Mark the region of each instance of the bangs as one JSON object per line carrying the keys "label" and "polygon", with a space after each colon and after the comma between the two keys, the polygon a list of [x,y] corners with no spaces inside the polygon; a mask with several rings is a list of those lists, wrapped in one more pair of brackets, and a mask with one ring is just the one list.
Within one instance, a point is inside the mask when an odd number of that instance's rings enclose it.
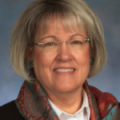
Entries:
{"label": "bangs", "polygon": [[41,35],[43,35],[48,32],[50,24],[51,25],[55,25],[56,27],[57,30],[57,26],[61,21],[63,25],[66,32],[67,30],[67,32],[76,31],[78,33],[82,31],[82,32],[86,32],[83,21],[72,13],[68,12],[61,12],[51,13],[49,12],[45,14],[44,15],[40,21],[39,20],[39,24],[37,28],[37,30],[39,29]]}

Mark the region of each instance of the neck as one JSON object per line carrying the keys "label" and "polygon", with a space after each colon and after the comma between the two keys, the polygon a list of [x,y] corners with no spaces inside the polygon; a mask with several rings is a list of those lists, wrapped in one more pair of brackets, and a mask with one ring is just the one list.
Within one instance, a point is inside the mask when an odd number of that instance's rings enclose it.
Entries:
{"label": "neck", "polygon": [[69,114],[74,114],[81,108],[82,104],[82,97],[83,99],[82,95],[83,97],[82,92],[83,94],[82,88],[72,93],[61,94],[55,93],[51,92],[53,93],[47,92],[47,94],[48,98],[60,109],[65,112]]}

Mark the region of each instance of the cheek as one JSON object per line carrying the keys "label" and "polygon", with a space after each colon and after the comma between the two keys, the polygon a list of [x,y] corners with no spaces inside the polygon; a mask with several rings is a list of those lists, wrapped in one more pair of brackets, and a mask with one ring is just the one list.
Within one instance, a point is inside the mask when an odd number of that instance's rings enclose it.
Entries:
{"label": "cheek", "polygon": [[38,65],[41,64],[41,66],[44,61],[44,58],[42,53],[39,52],[41,51],[35,50],[34,53],[33,57],[34,65]]}
{"label": "cheek", "polygon": [[78,53],[76,53],[77,62],[82,65],[87,65],[89,68],[90,60],[90,52],[89,47],[86,49],[85,49],[82,51]]}
{"label": "cheek", "polygon": [[86,63],[90,64],[90,52],[88,48],[87,50],[85,50],[83,54],[83,58]]}
{"label": "cheek", "polygon": [[[53,62],[55,57],[55,55],[45,52],[41,51],[41,50],[36,48],[35,50],[34,48],[33,58],[34,64],[34,68],[36,68],[40,70],[41,68],[42,70],[42,71],[47,68],[51,68]],[[39,70],[39,72],[40,72],[40,71]]]}
{"label": "cheek", "polygon": [[34,69],[36,76],[38,80],[41,80],[41,77],[42,79],[45,74],[48,75],[50,75],[48,73],[50,72],[48,71],[49,69],[48,70],[50,63],[49,59],[47,55],[43,54],[43,52],[42,52],[38,49],[36,48],[34,51],[33,57],[34,65]]}
{"label": "cheek", "polygon": [[78,69],[77,78],[79,78],[80,81],[78,81],[83,83],[81,83],[82,85],[88,76],[90,68],[90,54],[89,49],[85,49],[85,50],[78,53],[76,57],[77,57],[77,64],[78,68],[77,71]]}
{"label": "cheek", "polygon": [[40,66],[38,65],[43,66],[44,66],[46,62],[47,65],[48,61],[48,57],[44,52],[43,53],[41,49],[36,47],[35,49],[34,47],[33,57],[34,65],[35,63],[37,67],[37,65]]}

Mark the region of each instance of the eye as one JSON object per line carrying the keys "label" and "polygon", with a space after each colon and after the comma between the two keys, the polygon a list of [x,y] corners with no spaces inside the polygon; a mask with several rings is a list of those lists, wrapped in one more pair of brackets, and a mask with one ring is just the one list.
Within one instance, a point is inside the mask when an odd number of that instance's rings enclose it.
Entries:
{"label": "eye", "polygon": [[72,41],[72,44],[81,44],[83,43],[79,40],[76,40]]}
{"label": "eye", "polygon": [[57,45],[53,42],[48,42],[50,43],[47,43],[43,46],[50,46]]}

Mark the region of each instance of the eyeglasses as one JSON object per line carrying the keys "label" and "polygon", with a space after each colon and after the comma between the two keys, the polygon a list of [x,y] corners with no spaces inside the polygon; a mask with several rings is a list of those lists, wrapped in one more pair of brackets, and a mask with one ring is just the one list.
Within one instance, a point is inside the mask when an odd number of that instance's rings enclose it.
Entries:
{"label": "eyeglasses", "polygon": [[85,43],[90,41],[89,37],[87,40],[85,37],[84,37],[80,35],[76,35],[74,36],[69,40],[62,41],[58,40],[53,36],[47,37],[43,39],[42,39],[40,43],[33,43],[33,45],[37,45],[41,47],[43,50],[44,51],[54,51],[58,50],[63,42],[66,42],[67,46],[72,50],[75,49],[73,50],[78,50],[76,49],[81,50],[82,49]]}

